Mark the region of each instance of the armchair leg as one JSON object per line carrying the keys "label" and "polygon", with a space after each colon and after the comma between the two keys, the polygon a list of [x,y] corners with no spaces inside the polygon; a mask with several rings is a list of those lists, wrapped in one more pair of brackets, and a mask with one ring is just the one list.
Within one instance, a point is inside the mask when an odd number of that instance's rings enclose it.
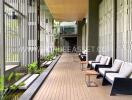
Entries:
{"label": "armchair leg", "polygon": [[87,66],[87,68],[91,68],[89,63]]}
{"label": "armchair leg", "polygon": [[105,79],[107,78],[103,77],[102,86],[109,85],[110,85],[109,81]]}
{"label": "armchair leg", "polygon": [[101,73],[100,75],[99,73],[96,78],[98,79],[102,77]]}
{"label": "armchair leg", "polygon": [[112,89],[110,95],[111,96],[115,96],[116,95]]}

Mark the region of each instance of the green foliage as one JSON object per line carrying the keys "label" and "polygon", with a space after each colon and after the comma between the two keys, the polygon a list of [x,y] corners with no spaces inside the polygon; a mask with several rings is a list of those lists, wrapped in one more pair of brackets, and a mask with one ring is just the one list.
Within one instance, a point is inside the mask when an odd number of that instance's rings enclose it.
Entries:
{"label": "green foliage", "polygon": [[32,74],[35,74],[33,73],[37,74],[41,74],[44,70],[44,68],[39,68],[36,62],[34,62],[28,65],[28,72]]}
{"label": "green foliage", "polygon": [[34,72],[38,69],[37,62],[32,62],[34,63],[28,64],[28,72],[31,73],[36,73]]}
{"label": "green foliage", "polygon": [[48,55],[44,57],[45,62],[46,61],[49,61],[53,59],[54,55],[53,53],[49,53]]}
{"label": "green foliage", "polygon": [[58,56],[61,52],[60,48],[55,48],[53,52],[48,54],[47,56],[42,57],[42,60],[47,61],[53,60],[53,57]]}
{"label": "green foliage", "polygon": [[19,73],[15,73],[15,79],[17,82],[20,78],[21,74]]}
{"label": "green foliage", "polygon": [[40,74],[46,69],[44,68],[39,68],[35,71],[36,74]]}
{"label": "green foliage", "polygon": [[2,75],[0,78],[0,91],[3,91],[4,89],[3,83],[4,81],[4,77]]}
{"label": "green foliage", "polygon": [[[14,93],[19,87],[25,85],[23,82],[18,85],[12,85],[8,87],[5,88],[3,84],[4,82],[4,78],[2,75],[0,78],[0,92],[4,93],[2,94],[4,95],[0,97],[0,100],[9,100],[14,96],[10,95],[10,94]],[[7,78],[8,82],[10,82],[14,79],[17,81],[20,77],[20,73],[11,72]]]}
{"label": "green foliage", "polygon": [[7,79],[9,82],[13,79],[14,75],[14,72],[11,72],[8,77]]}
{"label": "green foliage", "polygon": [[17,81],[18,81],[21,75],[20,74],[20,73],[11,72],[7,78],[8,82],[12,81],[14,78],[16,82]]}
{"label": "green foliage", "polygon": [[60,48],[55,48],[54,51],[54,53],[56,56],[60,54],[61,51]]}

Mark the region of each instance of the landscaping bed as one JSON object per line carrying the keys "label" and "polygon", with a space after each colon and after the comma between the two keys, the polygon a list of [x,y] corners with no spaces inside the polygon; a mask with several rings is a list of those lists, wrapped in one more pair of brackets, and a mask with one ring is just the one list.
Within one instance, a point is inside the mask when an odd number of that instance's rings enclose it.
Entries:
{"label": "landscaping bed", "polygon": [[50,66],[46,68],[48,69],[44,69],[46,70],[42,73],[40,75],[28,89],[23,93],[19,99],[20,100],[32,100],[33,97],[40,87],[47,77],[55,65],[58,61],[60,57],[59,55],[54,61],[53,59],[53,62],[49,65]]}
{"label": "landscaping bed", "polygon": [[[41,61],[40,65],[38,67],[38,63],[36,62],[34,62],[30,64],[28,64],[28,66],[23,67],[25,71],[24,70],[24,74],[22,70],[22,73],[20,69],[19,73],[18,70],[15,72],[13,71],[8,74],[5,79],[8,84],[6,87],[0,87],[0,90],[3,91],[4,91],[2,98],[1,96],[2,100],[16,100],[20,98],[20,100],[24,100],[25,97],[25,100],[30,100],[39,88],[49,74],[50,72],[53,68],[59,59],[61,55],[59,55],[61,54],[57,52],[59,51],[55,51],[52,53],[50,53],[42,58]],[[3,81],[3,77],[0,77],[0,81],[2,82]],[[21,68],[20,66],[18,69]],[[23,75],[20,74],[23,73]]]}

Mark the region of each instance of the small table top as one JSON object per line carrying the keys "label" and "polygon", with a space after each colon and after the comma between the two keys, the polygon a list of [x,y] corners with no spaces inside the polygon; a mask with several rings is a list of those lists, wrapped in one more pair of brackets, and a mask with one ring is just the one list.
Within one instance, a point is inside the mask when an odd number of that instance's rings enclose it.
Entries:
{"label": "small table top", "polygon": [[93,70],[88,70],[83,72],[85,72],[85,75],[98,75],[98,72],[97,72]]}
{"label": "small table top", "polygon": [[80,64],[86,64],[88,62],[84,61],[81,61]]}

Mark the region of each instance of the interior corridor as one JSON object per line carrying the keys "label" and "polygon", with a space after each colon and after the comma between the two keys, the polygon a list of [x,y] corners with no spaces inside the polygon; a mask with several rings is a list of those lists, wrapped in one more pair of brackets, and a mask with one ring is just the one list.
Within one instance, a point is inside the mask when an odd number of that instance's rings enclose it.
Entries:
{"label": "interior corridor", "polygon": [[60,59],[54,68],[36,94],[33,100],[98,100],[131,100],[132,96],[124,95],[110,96],[111,86],[102,86],[101,84],[102,80],[100,79],[96,79],[94,75],[92,78],[92,80],[94,80],[98,85],[98,87],[87,87],[86,82],[85,84],[84,74],[80,69],[80,61],[77,54],[73,54],[63,53]]}

